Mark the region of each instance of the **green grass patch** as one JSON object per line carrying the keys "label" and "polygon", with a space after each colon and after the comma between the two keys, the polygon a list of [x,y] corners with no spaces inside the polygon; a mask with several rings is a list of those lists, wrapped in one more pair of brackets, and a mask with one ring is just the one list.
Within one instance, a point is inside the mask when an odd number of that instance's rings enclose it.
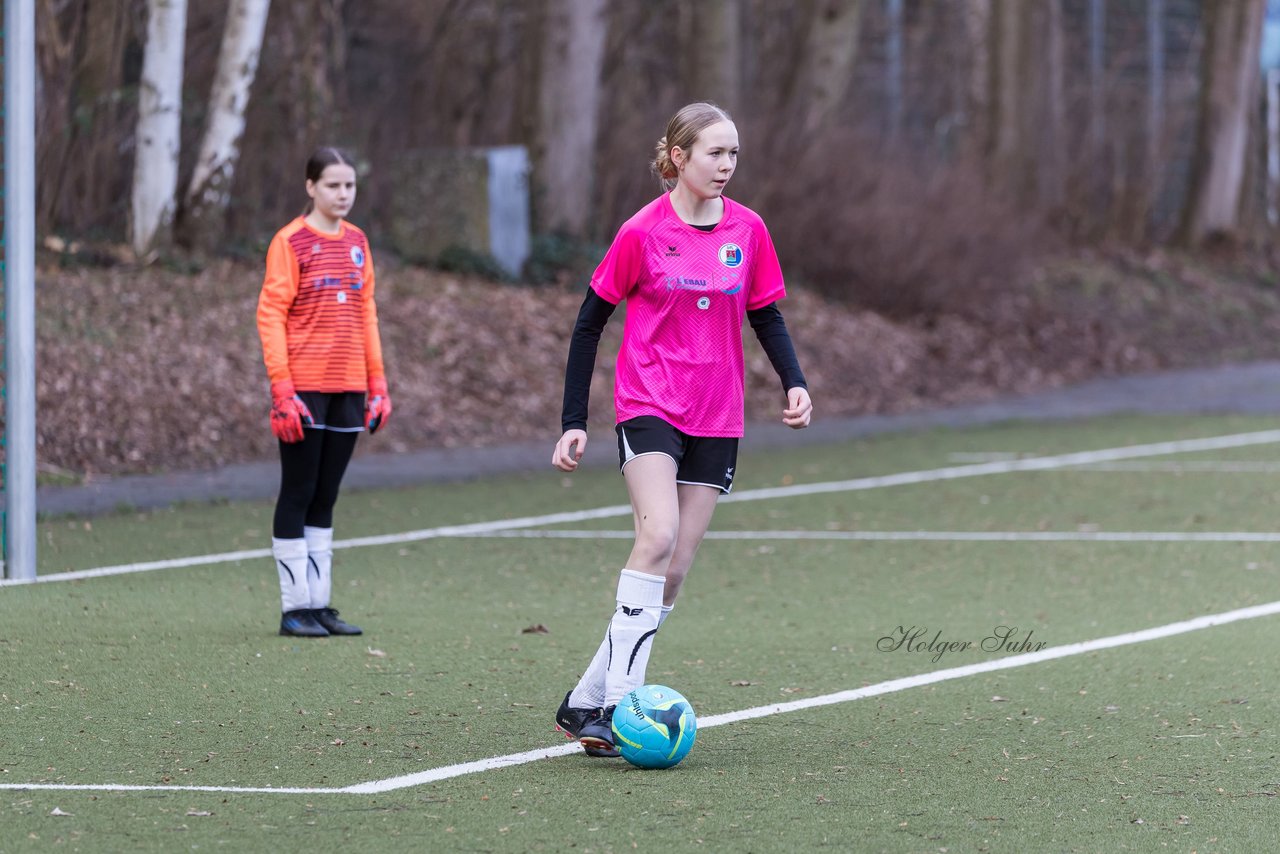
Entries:
{"label": "green grass patch", "polygon": [[[1277,795],[1275,669],[1268,658],[1275,617],[700,731],[691,756],[673,771],[652,772],[573,755],[376,795],[2,790],[0,849],[172,850],[375,845],[380,850],[622,851],[639,849],[940,851],[1265,850],[1280,828],[1268,805]],[[551,714],[599,641],[629,540],[454,538],[337,551],[334,604],[367,635],[311,641],[279,637],[276,575],[268,558],[86,580],[0,588],[0,782],[333,788],[562,743]],[[798,700],[1004,656],[986,638],[1060,646],[1280,599],[1274,545],[1264,543],[811,541],[707,540],[651,660],[648,679],[681,689],[701,716]],[[715,530],[1264,530],[1276,516],[1268,475],[1248,472],[1057,471],[1011,474],[827,495],[723,504]],[[1265,419],[1123,419],[922,433],[744,457],[738,490],[950,466],[956,453],[1057,453],[1268,428]],[[551,474],[407,490],[352,492],[338,505],[339,539],[618,504],[626,500],[618,474],[603,469],[565,478]],[[255,502],[41,523],[41,573],[265,546],[271,507]],[[1274,463],[1280,456],[1270,445],[1170,458]],[[923,647],[932,639],[970,645],[940,653]],[[919,630],[914,649],[893,640]],[[626,529],[628,516],[597,523]]]}

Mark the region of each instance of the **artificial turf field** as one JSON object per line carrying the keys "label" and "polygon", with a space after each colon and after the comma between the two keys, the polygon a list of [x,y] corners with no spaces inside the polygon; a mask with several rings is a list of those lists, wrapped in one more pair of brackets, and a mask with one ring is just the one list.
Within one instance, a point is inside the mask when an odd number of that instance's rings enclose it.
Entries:
{"label": "artificial turf field", "polygon": [[[367,631],[363,637],[304,640],[276,636],[279,591],[269,557],[269,504],[228,504],[40,523],[40,583],[0,586],[0,850],[605,851],[1268,851],[1280,836],[1277,742],[1280,621],[1280,435],[1269,418],[1133,417],[908,434],[742,457],[733,497],[722,502],[679,603],[655,645],[648,678],[682,690],[700,715],[696,747],[675,770],[642,772],[619,760],[588,760],[553,730],[552,713],[599,642],[629,541],[630,516],[617,472],[598,470],[344,495],[337,512],[334,604]],[[99,578],[57,575],[106,568]]]}

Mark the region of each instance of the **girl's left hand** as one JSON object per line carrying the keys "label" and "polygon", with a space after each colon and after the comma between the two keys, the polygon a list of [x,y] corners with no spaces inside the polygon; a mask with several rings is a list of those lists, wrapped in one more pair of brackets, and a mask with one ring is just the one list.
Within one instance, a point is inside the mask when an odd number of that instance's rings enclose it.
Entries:
{"label": "girl's left hand", "polygon": [[812,410],[812,403],[807,389],[798,386],[789,390],[787,394],[788,400],[787,408],[783,411],[783,423],[794,429],[802,429],[810,425]]}

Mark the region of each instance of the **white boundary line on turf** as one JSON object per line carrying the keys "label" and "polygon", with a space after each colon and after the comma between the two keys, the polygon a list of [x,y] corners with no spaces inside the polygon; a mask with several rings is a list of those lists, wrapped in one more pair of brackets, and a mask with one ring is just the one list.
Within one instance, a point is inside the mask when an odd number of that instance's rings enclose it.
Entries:
{"label": "white boundary line on turf", "polygon": [[[897,542],[927,541],[962,542],[1211,542],[1280,542],[1280,532],[1082,532],[952,531],[871,531],[748,530],[744,531],[708,531],[704,538],[708,540],[892,541]],[[561,530],[516,530],[467,535],[478,538],[579,539],[633,539],[635,532],[623,530]]]}
{"label": "white boundary line on turf", "polygon": [[[1049,456],[997,461],[844,480],[749,490],[720,498],[721,503],[767,500],[778,498],[854,491],[1024,471],[1041,471],[1127,459],[1267,444],[1280,443],[1280,429],[1194,439],[1171,441]],[[588,520],[628,516],[633,512],[629,505],[616,505],[592,509],[469,524],[438,527],[394,534],[335,541],[332,548],[342,549],[410,542],[443,537],[457,537]],[[59,581],[65,581],[269,557],[269,548],[112,566],[38,576],[34,579],[0,579],[0,587]]]}
{"label": "white boundary line on turf", "polygon": [[[1280,614],[1280,600],[1269,603],[1191,619],[1152,628],[1049,648],[891,680],[860,688],[778,704],[772,704],[699,718],[698,729],[705,729],[743,721],[853,701],[981,674],[1006,670],[1107,649],[1141,643],[1241,621]],[[571,743],[442,767],[336,788],[179,786],[42,784],[0,783],[0,790],[121,791],[168,791],[267,794],[377,794],[576,753],[579,745]]]}

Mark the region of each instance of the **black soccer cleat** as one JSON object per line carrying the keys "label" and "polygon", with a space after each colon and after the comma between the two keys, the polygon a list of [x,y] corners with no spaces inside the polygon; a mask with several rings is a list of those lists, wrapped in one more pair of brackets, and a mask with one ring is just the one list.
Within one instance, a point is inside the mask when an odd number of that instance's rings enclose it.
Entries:
{"label": "black soccer cleat", "polygon": [[321,623],[316,620],[311,609],[297,609],[282,613],[279,634],[283,636],[308,637],[327,637],[330,633]]}
{"label": "black soccer cleat", "polygon": [[565,697],[556,713],[556,730],[565,733],[567,738],[576,739],[581,728],[596,714],[596,710],[574,708],[569,706],[571,691],[566,693]]}
{"label": "black soccer cleat", "polygon": [[605,709],[596,711],[595,717],[580,729],[578,737],[579,743],[583,745],[585,753],[589,756],[611,758],[621,756],[615,745],[611,722],[615,706],[610,706]]}
{"label": "black soccer cleat", "polygon": [[331,635],[362,635],[362,628],[348,623],[339,618],[338,611],[330,607],[312,609],[312,614],[316,622],[321,626]]}
{"label": "black soccer cleat", "polygon": [[[571,739],[578,739],[588,756],[610,758],[620,755],[614,747],[611,726],[612,709],[608,710],[608,716],[600,709],[586,709],[569,707],[569,699],[571,692],[567,692],[556,714],[556,729]],[[581,737],[585,731],[589,741]]]}

